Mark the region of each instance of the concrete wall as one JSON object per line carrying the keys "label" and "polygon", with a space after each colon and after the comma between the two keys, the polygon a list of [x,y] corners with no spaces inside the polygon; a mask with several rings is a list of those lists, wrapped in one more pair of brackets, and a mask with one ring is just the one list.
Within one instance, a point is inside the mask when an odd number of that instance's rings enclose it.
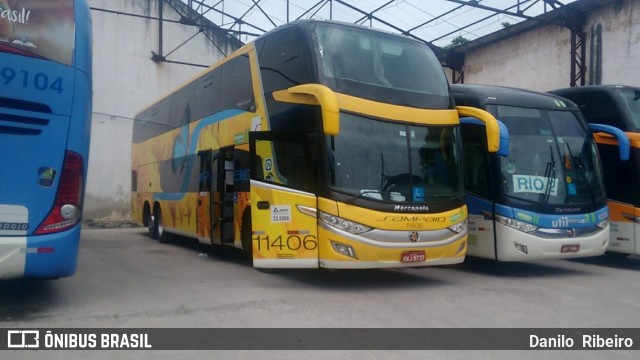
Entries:
{"label": "concrete wall", "polygon": [[490,84],[509,86],[539,90],[569,86],[570,77],[570,30],[557,26],[546,26],[535,31],[522,34],[506,40],[472,52],[465,56],[464,75],[464,83]]}
{"label": "concrete wall", "polygon": [[[198,67],[161,62],[157,64],[151,60],[152,52],[159,53],[159,21],[111,13],[93,9],[93,84],[94,88],[93,105],[92,134],[84,211],[84,220],[126,220],[130,218],[130,155],[133,115],[165,94],[205,69]],[[209,65],[224,57],[221,52],[230,53],[241,44],[235,39],[215,31],[207,31],[199,34],[167,57],[168,60]],[[158,18],[158,0],[88,0],[92,8],[104,9]],[[163,40],[163,53],[167,54],[198,32],[198,28],[180,24],[164,22]],[[172,8],[165,4],[163,11],[164,18],[178,20],[180,16]],[[215,40],[215,46],[208,38]]]}
{"label": "concrete wall", "polygon": [[[464,67],[465,83],[480,83],[519,87],[542,91],[569,86],[571,81],[570,65],[570,29],[555,25],[549,25],[502,41],[466,54]],[[600,80],[603,84],[617,84],[640,85],[640,0],[622,0],[614,4],[597,9],[587,15],[587,23],[583,31],[587,34],[586,47],[587,52],[585,80],[587,84],[597,82],[595,71],[599,60],[602,70]],[[597,34],[598,24],[601,28],[602,60],[597,57]]]}
{"label": "concrete wall", "polygon": [[[625,0],[589,14],[585,31],[589,33],[589,38],[594,40],[594,47],[597,47],[597,32],[599,24],[602,30],[602,84],[619,84],[640,86],[640,0]],[[588,57],[594,56],[593,60],[589,58],[588,64],[597,65],[596,49],[591,48],[591,41],[589,41]],[[595,69],[591,68],[588,83],[595,83]]]}

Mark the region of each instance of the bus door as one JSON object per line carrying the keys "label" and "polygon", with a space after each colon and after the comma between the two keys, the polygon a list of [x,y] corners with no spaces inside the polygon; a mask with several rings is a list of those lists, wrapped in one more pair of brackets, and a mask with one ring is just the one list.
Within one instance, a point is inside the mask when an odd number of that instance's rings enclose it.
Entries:
{"label": "bus door", "polygon": [[318,268],[317,222],[316,171],[316,162],[313,157],[316,152],[312,144],[316,143],[312,133],[294,133],[250,132],[251,169],[250,191],[251,207],[251,242],[254,268]]}
{"label": "bus door", "polygon": [[468,208],[468,242],[467,255],[489,259],[497,259],[497,251],[494,214],[495,203],[488,199],[480,197],[467,193],[465,200]]}
{"label": "bus door", "polygon": [[212,243],[213,216],[212,211],[213,209],[211,205],[212,201],[211,193],[213,181],[212,166],[212,150],[204,150],[197,153],[198,155],[200,164],[199,181],[199,190],[197,198],[196,213],[196,224],[198,237],[200,242],[208,244]]}
{"label": "bus door", "polygon": [[466,194],[466,202],[468,209],[468,242],[467,255],[491,259],[496,259],[496,245],[494,217],[495,206],[493,186],[493,177],[491,173],[491,155],[487,152],[486,126],[473,122],[462,122],[463,160],[465,164],[464,179]]}
{"label": "bus door", "polygon": [[235,238],[234,225],[234,176],[235,166],[234,147],[221,148],[218,156],[217,167],[217,180],[219,215],[218,221],[220,233],[220,238],[222,243],[233,243]]}

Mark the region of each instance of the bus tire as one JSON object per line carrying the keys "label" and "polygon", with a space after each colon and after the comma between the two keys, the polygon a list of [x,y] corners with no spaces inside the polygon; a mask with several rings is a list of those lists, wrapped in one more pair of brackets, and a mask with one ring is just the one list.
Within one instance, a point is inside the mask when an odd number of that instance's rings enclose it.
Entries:
{"label": "bus tire", "polygon": [[142,221],[143,227],[147,227],[149,235],[153,238],[152,230],[152,226],[153,218],[151,214],[151,211],[148,203],[145,202],[143,210]]}
{"label": "bus tire", "polygon": [[157,235],[157,238],[160,243],[168,243],[169,241],[169,235],[164,229],[162,214],[159,205],[156,210],[155,212],[154,210],[154,223],[155,231]]}
{"label": "bus tire", "polygon": [[153,213],[149,222],[149,231],[150,235],[153,239],[157,239],[159,242],[164,243],[168,242],[168,234],[164,230],[162,217],[162,213],[159,205],[155,203]]}
{"label": "bus tire", "polygon": [[150,215],[148,228],[149,234],[151,238],[157,240],[159,236],[157,224],[157,216],[159,213],[159,208],[156,204],[156,206],[154,206],[154,211]]}
{"label": "bus tire", "polygon": [[148,225],[148,232],[149,236],[153,239],[157,239],[157,232],[155,226],[155,217],[152,215],[150,215],[150,217]]}

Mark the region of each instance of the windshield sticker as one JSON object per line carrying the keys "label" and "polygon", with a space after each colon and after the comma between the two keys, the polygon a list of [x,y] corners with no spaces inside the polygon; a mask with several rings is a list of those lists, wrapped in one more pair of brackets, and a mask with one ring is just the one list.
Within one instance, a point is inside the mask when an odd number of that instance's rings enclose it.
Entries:
{"label": "windshield sticker", "polygon": [[414,186],[413,189],[413,201],[416,202],[424,202],[425,200],[425,192],[424,187],[420,186]]}
{"label": "windshield sticker", "polygon": [[567,191],[569,195],[576,195],[577,193],[577,189],[576,184],[572,183],[568,184],[567,185]]}
{"label": "windshield sticker", "polygon": [[550,179],[546,177],[527,175],[513,175],[514,193],[529,193],[546,194],[548,190],[549,195],[553,196],[557,196],[558,188],[558,179],[556,178],[551,179],[551,183],[552,184],[548,185]]}
{"label": "windshield sticker", "polygon": [[568,155],[563,155],[563,158],[565,169],[570,170],[574,169],[573,168],[570,156]]}
{"label": "windshield sticker", "polygon": [[265,181],[273,183],[277,182],[276,181],[275,177],[272,173],[268,173],[265,178]]}
{"label": "windshield sticker", "polygon": [[515,164],[511,162],[510,162],[505,165],[505,170],[507,173],[512,175],[516,173],[517,169]]}

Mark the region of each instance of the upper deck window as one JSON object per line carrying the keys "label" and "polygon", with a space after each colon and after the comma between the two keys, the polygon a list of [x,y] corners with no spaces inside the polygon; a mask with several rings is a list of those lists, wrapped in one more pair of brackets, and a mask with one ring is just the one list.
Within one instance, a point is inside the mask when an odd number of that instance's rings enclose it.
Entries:
{"label": "upper deck window", "polygon": [[344,93],[376,101],[420,108],[448,108],[450,104],[448,84],[442,68],[437,58],[426,45],[402,36],[337,24],[316,23],[314,31],[320,78],[321,82],[338,92]]}

